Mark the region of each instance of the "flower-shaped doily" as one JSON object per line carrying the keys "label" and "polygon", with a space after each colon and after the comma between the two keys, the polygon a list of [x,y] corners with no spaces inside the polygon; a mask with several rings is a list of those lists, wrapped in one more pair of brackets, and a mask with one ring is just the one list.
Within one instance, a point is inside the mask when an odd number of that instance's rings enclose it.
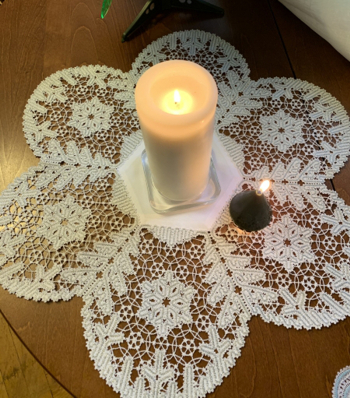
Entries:
{"label": "flower-shaped doily", "polygon": [[[267,321],[295,328],[319,328],[339,321],[350,314],[350,209],[337,194],[326,187],[325,181],[339,171],[350,153],[350,121],[342,105],[328,93],[312,84],[295,79],[275,78],[251,80],[246,62],[233,47],[214,35],[198,31],[175,32],[151,44],[138,56],[129,74],[102,66],[85,66],[64,70],[51,75],[40,84],[29,100],[24,113],[24,131],[30,147],[42,162],[13,182],[0,196],[0,284],[19,297],[44,301],[69,299],[76,295],[84,299],[82,315],[88,349],[96,367],[109,384],[124,397],[202,397],[219,385],[234,366],[249,330],[248,323],[252,315],[258,315]],[[143,225],[119,173],[119,166],[136,148],[142,139],[135,110],[133,90],[140,74],[156,63],[175,58],[192,60],[207,68],[216,79],[219,95],[216,117],[216,133],[244,177],[238,190],[256,189],[263,178],[271,179],[272,189],[266,194],[273,211],[273,220],[265,230],[246,234],[232,223],[227,206],[220,212],[212,230],[195,231],[188,229]]]}

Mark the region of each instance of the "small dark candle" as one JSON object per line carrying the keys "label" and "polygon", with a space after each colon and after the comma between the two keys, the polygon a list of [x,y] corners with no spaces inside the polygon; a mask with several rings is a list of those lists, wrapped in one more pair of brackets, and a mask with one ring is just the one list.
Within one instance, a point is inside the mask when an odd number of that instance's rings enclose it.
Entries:
{"label": "small dark candle", "polygon": [[260,186],[259,190],[244,191],[238,194],[231,200],[230,207],[230,214],[234,222],[239,228],[248,232],[257,231],[263,229],[270,223],[272,216],[271,208],[263,193],[269,187],[269,181],[265,180]]}

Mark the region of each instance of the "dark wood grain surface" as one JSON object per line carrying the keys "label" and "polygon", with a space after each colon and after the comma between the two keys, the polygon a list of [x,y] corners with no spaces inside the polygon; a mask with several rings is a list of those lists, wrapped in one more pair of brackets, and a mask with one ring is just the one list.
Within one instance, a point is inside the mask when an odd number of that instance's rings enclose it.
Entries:
{"label": "dark wood grain surface", "polygon": [[72,398],[72,396],[52,377],[43,369],[41,365],[29,352],[8,324],[0,311],[0,397],[3,398],[63,398]]}
{"label": "dark wood grain surface", "polygon": [[[167,13],[138,34],[129,42],[121,44],[121,35],[144,4],[144,0],[115,0],[105,20],[99,18],[102,0],[28,0],[24,1],[6,0],[0,8],[0,191],[30,167],[39,163],[25,142],[22,129],[22,115],[26,102],[37,85],[46,77],[59,69],[86,64],[101,64],[127,71],[140,51],[153,40],[177,30],[200,29],[215,33],[235,46],[247,60],[253,79],[278,76],[295,77],[306,80],[324,88],[341,101],[350,114],[350,63],[275,0],[211,0],[211,3],[225,8],[225,18],[213,18],[209,15],[178,12]],[[256,317],[250,321],[250,334],[239,358],[229,377],[209,397],[293,398],[297,397],[314,398],[331,397],[332,385],[337,372],[343,367],[350,364],[349,346],[350,340],[350,318],[323,330],[299,331],[269,324]],[[82,302],[78,297],[68,302],[43,304],[19,299],[0,288],[0,308],[18,335],[43,365],[76,397],[117,397],[94,368],[86,349],[80,313]],[[334,187],[350,205],[349,162],[333,180]]]}

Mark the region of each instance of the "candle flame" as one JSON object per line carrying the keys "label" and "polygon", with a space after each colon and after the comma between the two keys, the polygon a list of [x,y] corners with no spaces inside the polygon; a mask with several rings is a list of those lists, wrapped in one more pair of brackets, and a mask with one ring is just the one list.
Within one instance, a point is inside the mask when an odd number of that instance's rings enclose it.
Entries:
{"label": "candle flame", "polygon": [[181,97],[179,92],[180,91],[176,90],[174,92],[174,100],[175,104],[177,104],[181,101]]}
{"label": "candle flame", "polygon": [[264,192],[268,189],[270,185],[270,181],[268,180],[264,180],[261,184],[258,191],[262,194]]}

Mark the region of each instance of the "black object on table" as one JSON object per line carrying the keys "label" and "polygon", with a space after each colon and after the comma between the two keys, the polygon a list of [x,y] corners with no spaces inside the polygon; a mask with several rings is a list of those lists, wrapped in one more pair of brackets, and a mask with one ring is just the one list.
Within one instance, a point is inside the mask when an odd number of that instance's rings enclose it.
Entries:
{"label": "black object on table", "polygon": [[230,214],[234,222],[239,228],[248,232],[257,231],[263,229],[270,223],[272,215],[272,211],[270,206],[264,195],[258,191],[252,190],[250,191],[244,191],[238,194],[231,200],[230,207]]}
{"label": "black object on table", "polygon": [[224,16],[224,10],[203,0],[148,0],[147,2],[138,15],[122,36],[122,42],[126,41],[132,33],[133,33],[145,23],[150,21],[158,14],[170,9],[174,8],[185,9],[191,11],[201,11],[213,13],[218,16]]}

